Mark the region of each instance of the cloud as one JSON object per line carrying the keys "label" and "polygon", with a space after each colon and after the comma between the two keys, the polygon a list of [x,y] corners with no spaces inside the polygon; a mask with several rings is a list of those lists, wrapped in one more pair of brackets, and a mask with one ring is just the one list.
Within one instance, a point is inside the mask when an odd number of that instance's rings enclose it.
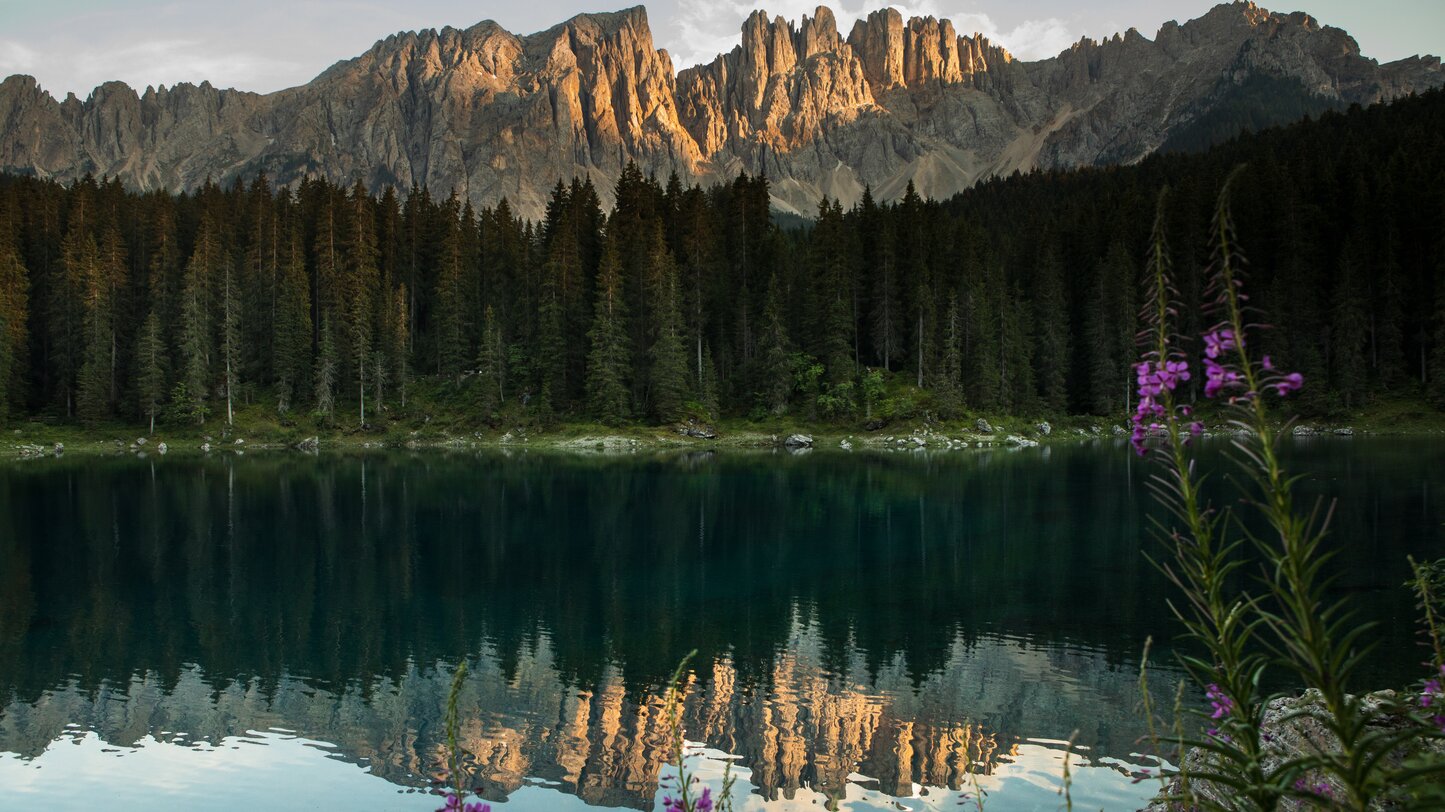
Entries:
{"label": "cloud", "polygon": [[35,51],[17,42],[6,40],[0,40],[0,76],[4,76],[19,73],[30,73],[34,71],[37,60]]}
{"label": "cloud", "polygon": [[[818,0],[679,0],[674,18],[660,26],[659,44],[668,47],[674,58],[674,64],[680,68],[711,61],[717,54],[729,51],[738,44],[741,25],[751,13],[761,9],[796,23],[805,15],[812,16]],[[906,19],[915,15],[949,19],[960,34],[982,33],[995,43],[1004,46],[1020,59],[1033,60],[1054,56],[1079,39],[1079,34],[1070,23],[1055,16],[1023,21],[1005,31],[986,13],[971,11],[943,0],[915,0],[905,3],[883,4],[865,1],[856,5],[831,3],[841,34],[846,38],[855,21],[880,8],[891,5]]]}

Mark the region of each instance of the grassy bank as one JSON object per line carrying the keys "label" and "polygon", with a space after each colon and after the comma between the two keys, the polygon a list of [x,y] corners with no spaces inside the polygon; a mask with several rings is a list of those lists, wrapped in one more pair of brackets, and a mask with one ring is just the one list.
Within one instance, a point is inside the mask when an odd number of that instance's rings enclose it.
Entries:
{"label": "grassy bank", "polygon": [[[781,446],[791,434],[807,435],[817,448],[954,448],[1066,442],[1123,435],[1124,417],[1037,415],[1026,416],[974,413],[941,420],[926,413],[842,420],[811,420],[801,415],[711,420],[699,415],[674,424],[653,425],[637,421],[613,426],[558,417],[549,421],[519,408],[483,418],[470,409],[445,397],[445,387],[419,391],[403,408],[399,403],[362,425],[356,412],[339,413],[329,421],[310,415],[278,416],[274,403],[262,401],[239,405],[229,426],[223,416],[213,416],[202,425],[159,421],[153,434],[132,422],[86,424],[54,418],[13,420],[0,428],[0,456],[15,457],[50,451],[59,443],[67,453],[113,453],[152,452],[163,442],[169,453],[200,453],[205,450],[252,451],[292,449],[314,436],[322,449],[530,447],[583,451],[653,448],[767,448]],[[1445,413],[1418,399],[1382,400],[1330,420],[1300,420],[1301,424],[1324,429],[1350,427],[1356,435],[1445,436]],[[1218,428],[1223,423],[1207,412],[1200,415],[1207,425]]]}

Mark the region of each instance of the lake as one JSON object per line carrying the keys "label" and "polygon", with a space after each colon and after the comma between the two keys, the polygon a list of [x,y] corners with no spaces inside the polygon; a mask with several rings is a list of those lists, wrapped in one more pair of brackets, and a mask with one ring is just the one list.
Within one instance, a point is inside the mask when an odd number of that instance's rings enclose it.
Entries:
{"label": "lake", "polygon": [[[1155,638],[1150,680],[1160,701],[1170,704],[1180,675],[1170,664],[1169,591],[1149,563],[1147,467],[1116,441],[947,453],[645,453],[608,457],[522,452],[69,457],[0,465],[0,809],[114,809],[435,809],[438,798],[423,794],[442,757],[442,719],[454,666],[467,662],[462,733],[484,795],[497,810],[660,809],[662,691],[680,656],[698,649],[683,728],[705,780],[718,781],[725,762],[740,776],[738,809],[959,809],[960,791],[986,790],[991,810],[1056,810],[1066,740],[1075,738],[1072,799],[1082,808],[1133,809],[1157,789],[1130,777],[1144,765],[1138,679],[1144,639]],[[1312,473],[1304,492],[1339,499],[1334,536],[1342,582],[1364,616],[1381,623],[1364,687],[1385,687],[1418,677],[1405,555],[1444,556],[1445,442],[1331,437],[1291,444],[1287,459]],[[1205,446],[1203,465],[1219,463],[1224,443]]]}

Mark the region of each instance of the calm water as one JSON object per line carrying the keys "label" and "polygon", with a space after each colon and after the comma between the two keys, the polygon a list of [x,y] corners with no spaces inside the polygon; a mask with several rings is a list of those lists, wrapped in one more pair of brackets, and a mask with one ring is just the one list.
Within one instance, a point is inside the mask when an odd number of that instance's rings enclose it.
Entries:
{"label": "calm water", "polygon": [[[1135,808],[1154,788],[1127,778],[1139,757],[1136,678],[1143,639],[1172,637],[1162,580],[1147,564],[1145,470],[1119,444],[929,455],[707,454],[589,458],[526,454],[64,459],[0,466],[0,809],[106,807],[432,809],[437,799],[419,793],[440,759],[441,719],[453,666],[468,662],[463,736],[497,809],[658,808],[660,688],[682,653],[700,650],[685,725],[706,779],[732,760],[749,809],[840,808],[956,809],[973,764],[992,810],[1054,810],[1064,742],[1075,731],[1085,749],[1072,794],[1082,808]],[[1290,455],[1316,472],[1310,491],[1340,497],[1336,534],[1344,580],[1364,614],[1383,623],[1367,679],[1382,686],[1415,677],[1404,554],[1444,555],[1445,443],[1354,439],[1298,444]],[[1171,697],[1178,674],[1161,663],[1150,679]]]}

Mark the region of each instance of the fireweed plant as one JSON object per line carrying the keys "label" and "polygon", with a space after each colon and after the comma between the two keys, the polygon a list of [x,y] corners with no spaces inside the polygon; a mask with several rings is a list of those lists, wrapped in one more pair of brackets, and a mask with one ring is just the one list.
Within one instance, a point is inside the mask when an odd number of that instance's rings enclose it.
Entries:
{"label": "fireweed plant", "polygon": [[[1389,758],[1443,733],[1418,708],[1394,707],[1407,720],[1404,727],[1371,725],[1380,709],[1347,692],[1348,679],[1372,648],[1363,638],[1371,625],[1355,622],[1343,601],[1326,596],[1333,577],[1324,569],[1334,555],[1324,547],[1331,508],[1318,504],[1306,512],[1296,508],[1293,490],[1298,478],[1286,473],[1277,451],[1290,425],[1277,426],[1270,417],[1271,404],[1304,386],[1302,375],[1280,369],[1268,355],[1257,356],[1254,344],[1265,329],[1244,290],[1245,261],[1238,250],[1230,210],[1230,190],[1241,170],[1237,169],[1225,180],[1211,223],[1213,255],[1205,291],[1205,317],[1214,321],[1202,337],[1204,396],[1223,405],[1234,436],[1232,462],[1241,473],[1244,508],[1262,522],[1247,526],[1235,511],[1215,509],[1200,494],[1207,475],[1197,472],[1190,445],[1204,430],[1189,405],[1179,402],[1180,386],[1194,375],[1173,328],[1180,314],[1164,230],[1166,190],[1161,194],[1151,240],[1140,343],[1143,353],[1135,367],[1138,401],[1130,440],[1136,453],[1158,457],[1164,470],[1151,476],[1150,490],[1166,512],[1153,520],[1167,553],[1151,560],[1181,594],[1169,604],[1198,653],[1180,653],[1178,661],[1205,695],[1208,707],[1192,710],[1205,734],[1191,734],[1176,720],[1177,780],[1166,785],[1165,801],[1192,809],[1273,809],[1284,800],[1360,811],[1441,765],[1408,762],[1400,767]],[[1279,667],[1316,694],[1326,713],[1320,721],[1338,741],[1337,749],[1290,756],[1276,748],[1263,723],[1268,702],[1283,695],[1264,695],[1261,686],[1269,667]],[[1239,587],[1249,566],[1259,566],[1253,589]],[[1311,713],[1304,707],[1279,716],[1280,724]],[[1208,782],[1216,791],[1210,798],[1196,790],[1197,782]],[[1203,752],[1203,759],[1184,759],[1190,747]]]}
{"label": "fireweed plant", "polygon": [[445,764],[434,782],[440,787],[435,791],[444,796],[443,806],[438,808],[437,812],[491,812],[491,806],[481,801],[471,802],[466,800],[470,793],[465,786],[467,774],[464,758],[468,754],[459,744],[459,719],[458,708],[460,695],[467,673],[467,666],[463,660],[454,672],[448,696],[444,724],[446,743]]}
{"label": "fireweed plant", "polygon": [[731,774],[731,760],[726,763],[720,794],[715,798],[710,787],[697,788],[700,780],[689,772],[682,725],[682,715],[685,698],[684,679],[687,665],[697,653],[695,649],[680,661],[668,684],[665,695],[663,711],[666,721],[662,746],[668,755],[669,763],[675,771],[675,775],[665,776],[659,779],[659,789],[664,792],[663,812],[732,812],[732,790],[735,779]]}

